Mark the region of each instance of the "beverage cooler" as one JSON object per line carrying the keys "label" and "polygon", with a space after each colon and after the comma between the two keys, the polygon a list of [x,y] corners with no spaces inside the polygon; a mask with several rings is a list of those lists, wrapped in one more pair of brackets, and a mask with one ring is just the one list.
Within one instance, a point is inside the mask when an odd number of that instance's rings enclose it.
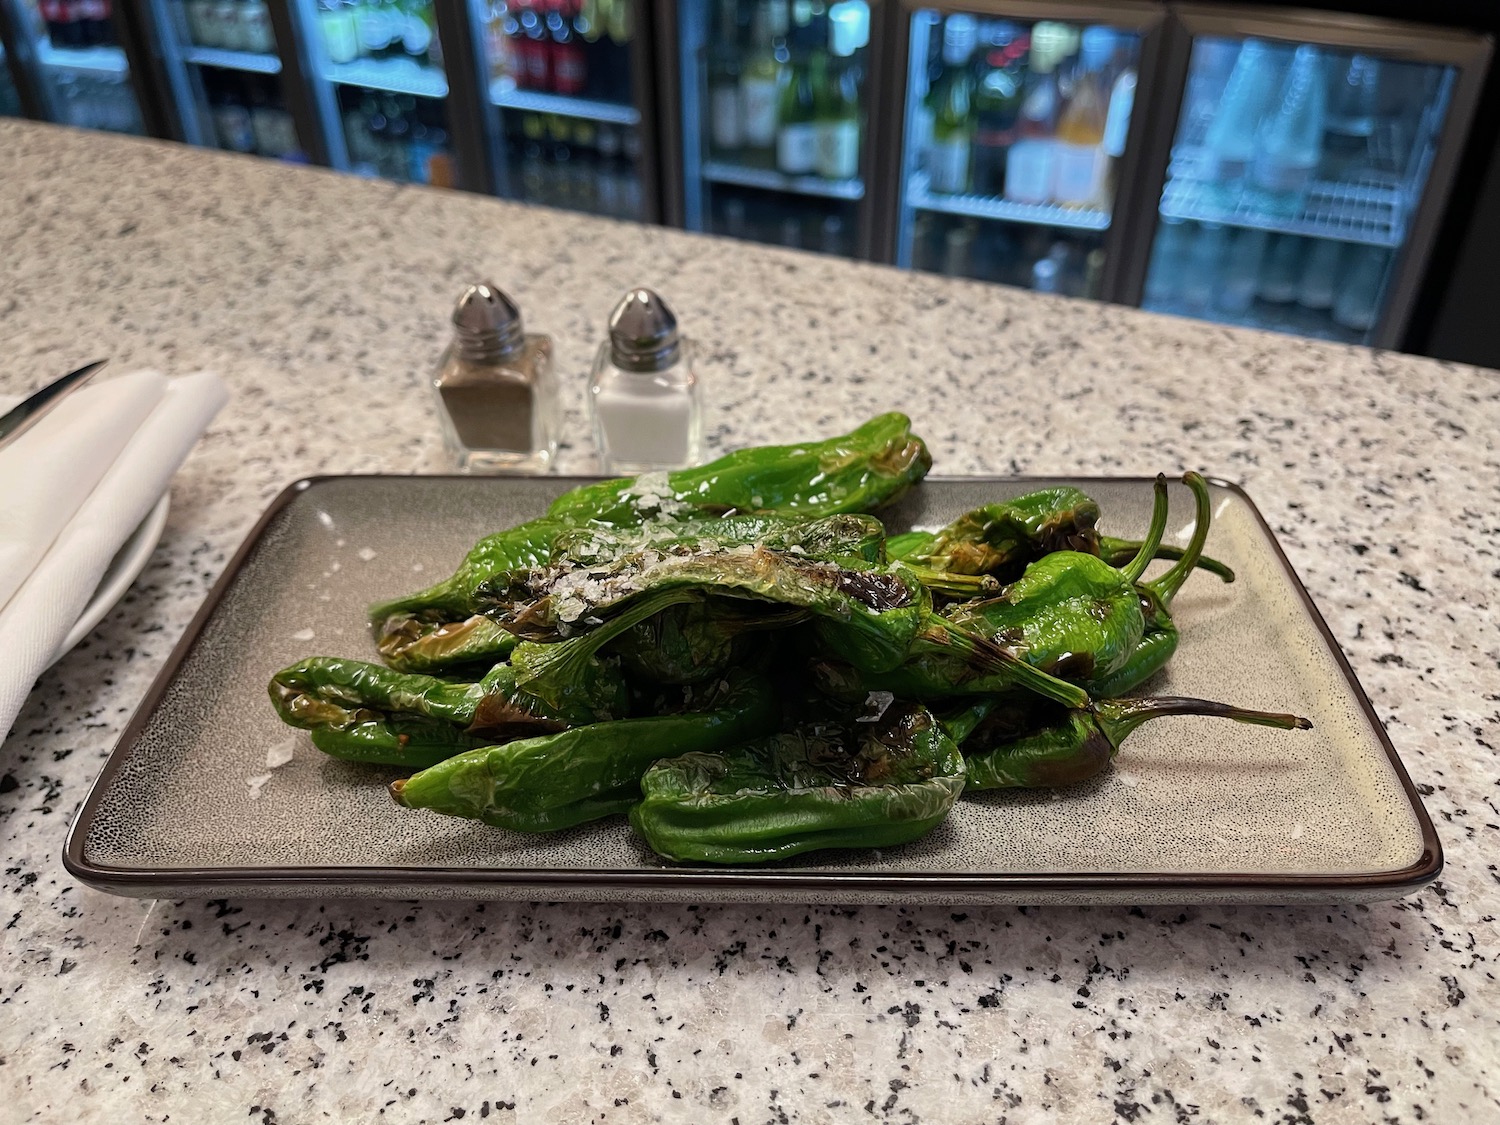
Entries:
{"label": "beverage cooler", "polygon": [[1332,16],[1314,20],[1306,14],[1186,6],[1178,10],[1186,58],[1175,106],[1154,215],[1142,225],[1135,293],[1147,309],[1352,343],[1398,345],[1427,267],[1428,254],[1469,124],[1489,45],[1479,38],[1435,29]]}
{"label": "beverage cooler", "polygon": [[18,117],[25,115],[19,92],[8,67],[9,60],[2,45],[0,48],[0,116]]}
{"label": "beverage cooler", "polygon": [[163,70],[173,98],[181,138],[190,143],[300,162],[321,151],[311,122],[304,121],[300,128],[289,105],[287,72],[268,0],[150,0],[150,14]]}
{"label": "beverage cooler", "polygon": [[880,6],[858,0],[681,0],[658,8],[662,18],[662,47],[664,80],[675,97],[663,119],[678,147],[669,156],[665,187],[670,217],[690,229],[839,254],[868,257],[876,253],[879,194],[871,190],[875,167],[873,103],[881,84]]}
{"label": "beverage cooler", "polygon": [[359,175],[437,186],[478,186],[478,170],[460,160],[449,105],[448,45],[433,0],[285,0],[290,6],[289,26],[298,43],[316,120],[320,122],[329,165]]}
{"label": "beverage cooler", "polygon": [[[112,0],[0,0],[0,28],[5,29],[4,44],[15,87],[10,104],[26,108],[32,116],[66,125],[134,134],[144,133],[142,101],[127,53],[123,47]],[[7,101],[0,92],[0,107]]]}
{"label": "beverage cooler", "polygon": [[659,220],[655,105],[648,10],[645,0],[469,0],[480,58],[479,90],[485,118],[489,160],[498,192],[509,198],[629,220]]}
{"label": "beverage cooler", "polygon": [[897,265],[1083,297],[1119,299],[1121,255],[1138,202],[1133,193],[1148,109],[1136,91],[1155,68],[1166,12],[1155,5],[1087,5],[1058,2],[903,7],[897,44],[907,61],[899,138],[888,145],[898,191],[893,253]]}

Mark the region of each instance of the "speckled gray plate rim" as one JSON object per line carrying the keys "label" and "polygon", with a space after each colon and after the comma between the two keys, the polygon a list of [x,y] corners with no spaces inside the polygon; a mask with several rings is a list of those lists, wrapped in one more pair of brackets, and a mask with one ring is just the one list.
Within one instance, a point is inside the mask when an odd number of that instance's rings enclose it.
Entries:
{"label": "speckled gray plate rim", "polygon": [[[767,868],[674,867],[649,853],[619,817],[542,838],[395,807],[382,784],[400,772],[329,760],[302,742],[287,765],[268,769],[265,751],[288,740],[264,693],[271,672],[315,651],[373,658],[362,610],[370,601],[444,577],[480,535],[539,514],[575,479],[370,475],[297,480],[277,497],[245,540],[179,642],[101,772],[69,831],[63,862],[73,877],[100,890],[132,896],[344,896],[691,901],[913,902],[1363,902],[1408,894],[1441,872],[1443,852],[1430,819],[1345,657],[1252,500],[1237,485],[1213,480],[1214,525],[1208,550],[1237,570],[1232,586],[1198,571],[1174,606],[1183,641],[1171,664],[1147,688],[1311,716],[1313,732],[1277,732],[1197,718],[1151,723],[1128,740],[1110,771],[1093,782],[1064,791],[983,794],[964,798],[946,823],[923,840],[899,849],[824,852]],[[1047,485],[1076,484],[1099,500],[1108,533],[1139,537],[1150,515],[1150,478],[931,477],[883,514],[892,530],[938,526],[977,504]],[[1192,521],[1188,491],[1174,482],[1168,542],[1184,542]]]}

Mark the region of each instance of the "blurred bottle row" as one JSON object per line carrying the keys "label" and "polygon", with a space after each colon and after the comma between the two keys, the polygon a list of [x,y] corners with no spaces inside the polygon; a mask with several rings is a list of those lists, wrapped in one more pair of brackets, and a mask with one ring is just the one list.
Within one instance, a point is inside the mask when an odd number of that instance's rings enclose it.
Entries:
{"label": "blurred bottle row", "polygon": [[1137,81],[1138,38],[1105,26],[1080,26],[1044,20],[1027,27],[1004,20],[983,20],[961,13],[946,16],[930,41],[926,94],[916,109],[916,159],[934,192],[1002,197],[1013,202],[1108,209],[1113,191],[1112,165],[1124,152]]}
{"label": "blurred bottle row", "polygon": [[753,6],[733,0],[720,0],[705,63],[708,111],[706,124],[708,148],[714,157],[754,167],[772,168],[788,176],[817,176],[832,180],[848,180],[858,175],[862,128],[861,93],[865,72],[863,53],[869,38],[869,7],[861,0],[850,0],[826,5],[820,0],[758,0]]}
{"label": "blurred bottle row", "polygon": [[181,0],[189,40],[196,46],[262,54],[274,54],[277,49],[269,11],[265,0]]}
{"label": "blurred bottle row", "polygon": [[56,49],[73,49],[116,44],[112,18],[112,0],[37,0],[37,10],[44,24],[49,42]]}
{"label": "blurred bottle row", "polygon": [[640,138],[638,129],[563,117],[561,115],[508,114],[507,151],[509,165],[518,171],[519,185],[515,196],[523,201],[562,207],[615,218],[638,220],[642,217],[641,179],[639,174]]}
{"label": "blurred bottle row", "polygon": [[318,0],[318,21],[328,61],[337,65],[351,64],[361,59],[378,60],[404,59],[423,66],[442,67],[442,55],[432,0]]}
{"label": "blurred bottle row", "polygon": [[1207,39],[1198,44],[1189,83],[1183,142],[1192,145],[1201,133],[1202,157],[1191,170],[1192,177],[1217,186],[1220,207],[1249,207],[1271,214],[1296,214],[1315,180],[1353,183],[1374,175],[1403,175],[1421,126],[1420,118],[1434,97],[1432,68],[1309,44],[1294,45],[1251,38],[1240,41]]}
{"label": "blurred bottle row", "polygon": [[1376,323],[1392,252],[1377,246],[1349,244],[1331,239],[1312,239],[1249,228],[1233,229],[1217,224],[1164,219],[1159,229],[1146,286],[1145,307],[1240,323],[1255,323],[1295,304],[1302,312],[1318,314],[1358,338]]}
{"label": "blurred bottle row", "polygon": [[299,144],[294,121],[283,103],[279,81],[275,77],[204,68],[200,75],[219,146],[225,150],[301,162],[307,159]]}
{"label": "blurred bottle row", "polygon": [[350,87],[340,88],[340,104],[352,171],[359,174],[443,187],[454,186],[453,159],[441,101]]}
{"label": "blurred bottle row", "polygon": [[491,79],[509,83],[519,89],[624,103],[633,100],[629,60],[634,28],[630,0],[485,0],[483,19],[486,50]]}
{"label": "blurred bottle row", "polygon": [[912,264],[916,268],[1069,296],[1097,299],[1101,295],[1105,257],[1098,235],[1036,226],[1022,227],[948,215],[925,213],[916,216]]}
{"label": "blurred bottle row", "polygon": [[849,255],[853,248],[853,233],[849,220],[835,202],[825,202],[820,206],[808,206],[800,202],[793,206],[764,192],[724,190],[716,197],[710,228],[715,233],[730,237],[837,255]]}

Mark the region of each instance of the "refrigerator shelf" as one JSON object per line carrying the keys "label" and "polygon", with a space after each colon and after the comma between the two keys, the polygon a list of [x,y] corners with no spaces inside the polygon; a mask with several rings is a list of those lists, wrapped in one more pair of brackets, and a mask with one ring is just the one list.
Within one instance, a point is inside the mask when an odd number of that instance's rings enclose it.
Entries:
{"label": "refrigerator shelf", "polygon": [[786,193],[853,201],[863,198],[865,191],[863,181],[857,178],[831,180],[816,176],[792,176],[770,169],[752,167],[720,161],[705,161],[702,166],[702,178],[709,182],[741,186]]}
{"label": "refrigerator shelf", "polygon": [[363,59],[345,64],[327,64],[325,71],[326,80],[339,85],[359,87],[429,98],[445,98],[448,93],[448,83],[443,72],[434,67],[421,65],[410,59]]}
{"label": "refrigerator shelf", "polygon": [[1405,239],[1406,194],[1395,176],[1371,172],[1349,182],[1313,180],[1297,212],[1281,215],[1265,207],[1264,198],[1249,194],[1229,199],[1217,190],[1217,185],[1196,175],[1201,159],[1198,153],[1188,151],[1175,154],[1163,192],[1160,210],[1163,217],[1264,230],[1268,232],[1370,245],[1390,249],[1399,247]]}
{"label": "refrigerator shelf", "polygon": [[634,126],[640,124],[640,112],[635,106],[611,102],[520,89],[508,77],[492,81],[489,91],[491,103],[501,108],[557,115],[604,123]]}
{"label": "refrigerator shelf", "polygon": [[44,38],[36,43],[36,58],[42,65],[51,69],[96,74],[123,76],[128,73],[128,63],[123,50],[117,46],[103,46],[80,48],[57,48]]}
{"label": "refrigerator shelf", "polygon": [[188,45],[182,49],[182,59],[191,64],[245,72],[272,75],[281,73],[281,61],[278,56],[217,48]]}
{"label": "refrigerator shelf", "polygon": [[956,195],[931,191],[926,173],[912,173],[908,183],[907,200],[912,209],[983,219],[1059,228],[1099,231],[1107,230],[1111,222],[1111,212],[1095,209],[1069,208],[1053,204],[1018,203],[997,197],[970,194]]}

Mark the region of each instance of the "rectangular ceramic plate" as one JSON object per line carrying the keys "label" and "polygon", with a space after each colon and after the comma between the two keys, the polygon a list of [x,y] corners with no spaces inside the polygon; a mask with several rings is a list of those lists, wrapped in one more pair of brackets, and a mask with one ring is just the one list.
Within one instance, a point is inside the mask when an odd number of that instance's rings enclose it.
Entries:
{"label": "rectangular ceramic plate", "polygon": [[[1152,693],[1199,696],[1311,717],[1312,732],[1281,732],[1201,718],[1166,719],[1140,728],[1101,778],[1069,790],[965,795],[947,822],[922,841],[896,849],[818,853],[772,867],[733,869],[676,867],[647,852],[622,817],[539,838],[395,806],[385,788],[401,771],[328,760],[300,736],[292,762],[268,771],[267,750],[289,739],[266,698],[272,673],[312,653],[376,658],[364,622],[367,603],[445,578],[481,534],[539,515],[569,480],[372,476],[298,481],[278,498],[227,568],[113,752],[70,832],[64,860],[75,877],[102,890],[138,896],[333,895],[626,900],[887,902],[1232,902],[1361,901],[1405,894],[1436,876],[1443,860],[1433,827],[1346,661],[1251,500],[1233,485],[1215,483],[1210,551],[1239,574],[1230,586],[1200,570],[1175,603],[1183,641],[1169,668],[1147,687]],[[892,531],[938,527],[970,507],[1051,484],[1076,483],[1101,503],[1107,533],[1138,538],[1148,523],[1153,491],[1146,479],[1034,479],[929,479],[883,515]],[[1184,543],[1192,524],[1191,496],[1174,483],[1168,542]],[[247,778],[272,774],[255,798]]]}

